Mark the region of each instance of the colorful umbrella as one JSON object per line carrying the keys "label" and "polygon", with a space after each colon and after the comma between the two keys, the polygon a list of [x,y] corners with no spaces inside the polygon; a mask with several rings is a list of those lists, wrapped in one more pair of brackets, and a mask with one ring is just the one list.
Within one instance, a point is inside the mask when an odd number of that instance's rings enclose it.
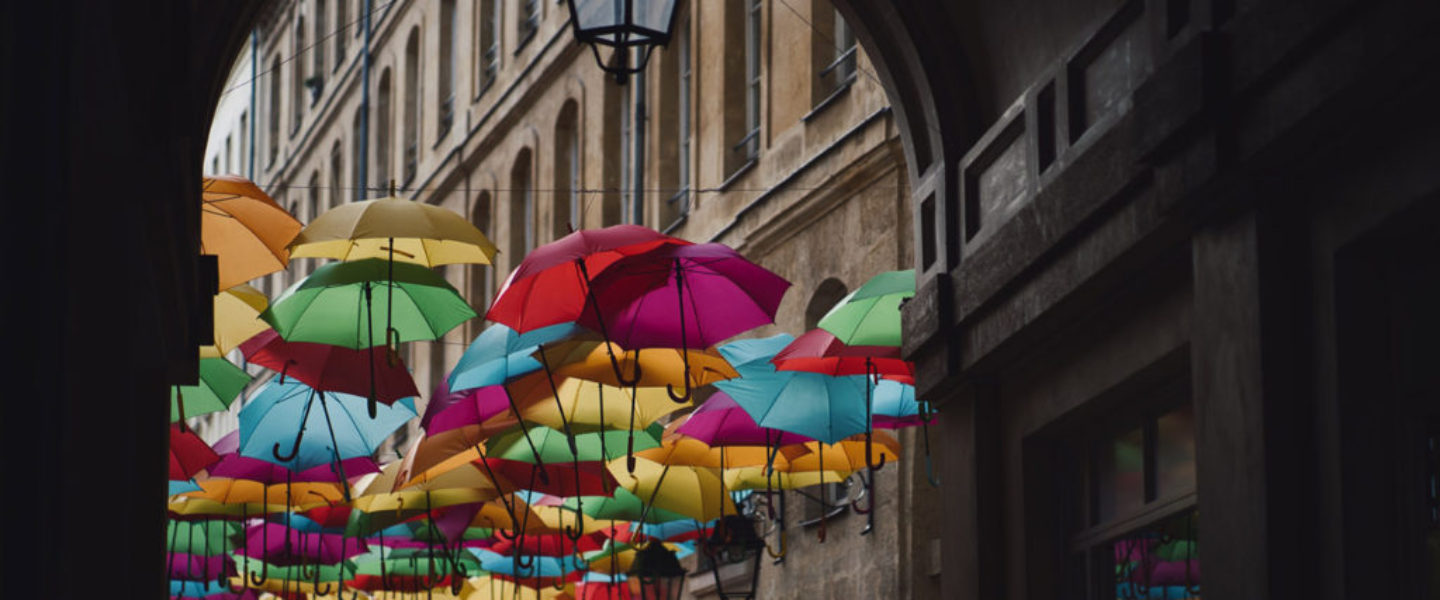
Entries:
{"label": "colorful umbrella", "polygon": [[388,405],[401,398],[419,396],[413,379],[402,361],[391,362],[370,349],[355,350],[336,345],[295,341],[287,342],[275,330],[265,330],[239,346],[247,361],[272,369],[280,373],[280,382],[290,377],[321,391],[334,391],[363,397],[373,390],[366,382],[369,373],[374,372],[373,392],[378,402]]}
{"label": "colorful umbrella", "polygon": [[199,381],[198,385],[175,386],[171,392],[171,423],[179,423],[181,430],[189,429],[184,420],[190,417],[226,410],[251,379],[243,370],[223,358],[200,358],[199,363]]}
{"label": "colorful umbrella", "polygon": [[777,370],[807,371],[832,375],[878,375],[906,382],[913,382],[913,367],[910,362],[899,358],[899,348],[887,346],[848,346],[824,329],[816,328],[797,338],[775,355],[772,361]]}
{"label": "colorful umbrella", "polygon": [[899,307],[902,301],[915,295],[915,273],[913,269],[887,272],[877,275],[843,299],[818,322],[819,327],[832,333],[843,343],[854,346],[901,346],[901,325]]}
{"label": "colorful umbrella", "polygon": [[541,368],[540,362],[531,356],[539,346],[571,337],[583,330],[572,323],[560,323],[521,334],[502,324],[493,324],[484,330],[468,347],[455,366],[448,379],[451,390],[457,391],[498,384]]}
{"label": "colorful umbrella", "polygon": [[843,438],[868,431],[865,376],[834,376],[798,371],[764,373],[757,370],[749,371],[742,369],[742,377],[715,384],[753,417],[760,426],[791,432],[828,443],[834,443]]}
{"label": "colorful umbrella", "polygon": [[217,291],[227,289],[258,277],[284,269],[288,263],[289,254],[285,246],[301,229],[301,224],[252,182],[241,177],[221,175],[203,178],[201,233],[201,252],[218,256],[219,284]]}
{"label": "colorful umbrella", "polygon": [[687,417],[686,421],[677,427],[676,432],[699,440],[711,446],[726,446],[787,445],[811,441],[811,438],[793,433],[764,428],[758,425],[751,415],[722,390],[712,395]]}
{"label": "colorful umbrella", "polygon": [[213,302],[214,334],[214,345],[201,347],[201,358],[221,357],[258,333],[269,328],[264,321],[259,319],[259,315],[268,305],[268,298],[258,290],[247,284],[240,284],[215,295]]}
{"label": "colorful umbrella", "polygon": [[[299,381],[271,381],[240,412],[240,455],[275,462],[295,472],[371,454],[396,429],[416,415],[413,398],[406,398],[381,408],[374,419],[364,416],[367,400],[362,397],[335,392],[319,392]],[[305,432],[312,429],[323,432],[306,443]],[[287,443],[290,447],[289,453],[281,454]]]}
{"label": "colorful umbrella", "polygon": [[460,215],[446,208],[396,197],[387,197],[346,204],[328,211],[312,220],[289,244],[292,258],[330,258],[347,261],[371,258],[383,258],[430,267],[457,263],[490,264],[498,249],[481,231]]}
{"label": "colorful umbrella", "polygon": [[220,458],[199,436],[190,431],[181,429],[178,423],[170,427],[169,442],[169,479],[173,481],[189,480],[198,472],[207,468],[216,463]]}

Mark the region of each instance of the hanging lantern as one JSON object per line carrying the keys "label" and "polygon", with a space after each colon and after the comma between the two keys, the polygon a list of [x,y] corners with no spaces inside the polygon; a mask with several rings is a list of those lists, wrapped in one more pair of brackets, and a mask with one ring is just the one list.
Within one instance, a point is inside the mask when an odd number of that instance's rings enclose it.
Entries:
{"label": "hanging lantern", "polygon": [[639,581],[641,598],[645,600],[678,600],[681,596],[684,586],[685,569],[680,565],[675,553],[659,542],[653,542],[638,551],[627,574]]}
{"label": "hanging lantern", "polygon": [[[755,599],[758,589],[758,582],[761,559],[766,542],[757,536],[753,519],[740,515],[725,515],[714,528],[709,538],[703,541],[703,546],[712,563],[716,595],[722,599],[743,598],[747,600]],[[751,560],[749,586],[742,589],[736,589],[733,583],[730,589],[725,589],[720,571],[724,564],[742,563]]]}
{"label": "hanging lantern", "polygon": [[[570,10],[576,38],[583,43],[589,44],[602,69],[614,75],[622,85],[628,76],[643,70],[654,47],[668,44],[672,33],[676,4],[676,0],[567,0]],[[601,56],[600,46],[609,47],[612,52],[609,60]]]}

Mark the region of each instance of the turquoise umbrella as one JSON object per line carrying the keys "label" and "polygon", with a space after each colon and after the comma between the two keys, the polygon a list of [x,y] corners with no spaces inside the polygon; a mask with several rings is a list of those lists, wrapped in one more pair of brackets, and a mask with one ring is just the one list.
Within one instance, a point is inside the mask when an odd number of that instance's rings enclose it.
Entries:
{"label": "turquoise umbrella", "polygon": [[[391,405],[381,405],[375,418],[365,417],[367,400],[362,397],[336,392],[319,392],[298,381],[291,380],[284,383],[271,381],[240,411],[240,455],[276,463],[296,472],[361,456],[370,456],[389,435],[416,415],[413,398],[400,399]],[[281,453],[286,446],[291,447],[287,455]],[[308,430],[318,435],[304,436]]]}
{"label": "turquoise umbrella", "polygon": [[725,392],[761,426],[802,435],[829,444],[837,443],[841,439],[868,431],[865,375],[836,376],[800,371],[768,371],[758,367],[740,367],[741,377],[714,383],[716,387]]}
{"label": "turquoise umbrella", "polygon": [[493,324],[483,331],[468,347],[449,376],[450,391],[457,392],[475,388],[502,384],[509,379],[541,369],[542,364],[532,356],[541,345],[567,338],[583,330],[572,323],[563,323],[534,330],[521,334],[503,324]]}

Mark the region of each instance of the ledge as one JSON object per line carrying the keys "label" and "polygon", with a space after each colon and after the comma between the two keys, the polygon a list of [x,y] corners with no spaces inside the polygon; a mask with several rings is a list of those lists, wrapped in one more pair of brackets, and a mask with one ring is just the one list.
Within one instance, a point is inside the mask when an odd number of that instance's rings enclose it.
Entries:
{"label": "ledge", "polygon": [[811,110],[801,117],[802,122],[808,123],[813,119],[817,117],[827,108],[836,103],[847,94],[856,81],[856,76],[852,76],[842,83],[827,96],[814,106]]}

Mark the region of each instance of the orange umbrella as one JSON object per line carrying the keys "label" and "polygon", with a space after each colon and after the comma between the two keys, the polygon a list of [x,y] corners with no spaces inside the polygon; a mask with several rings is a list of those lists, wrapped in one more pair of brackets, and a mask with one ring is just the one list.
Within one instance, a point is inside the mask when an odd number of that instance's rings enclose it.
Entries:
{"label": "orange umbrella", "polygon": [[218,256],[219,284],[217,291],[228,289],[258,277],[284,269],[288,264],[289,252],[285,246],[301,231],[302,225],[250,180],[237,176],[226,175],[208,177],[203,179],[201,253]]}
{"label": "orange umbrella", "polygon": [[612,351],[622,373],[639,373],[638,385],[644,387],[670,386],[681,389],[686,383],[686,356],[690,367],[689,387],[697,387],[739,376],[733,367],[715,350],[682,350],[670,348],[647,348],[627,351],[617,344],[592,341],[580,341],[561,346],[555,351],[548,347],[536,354],[544,363],[548,363],[557,377],[572,377],[605,384],[614,387],[629,387],[633,382],[619,382],[610,358]]}

